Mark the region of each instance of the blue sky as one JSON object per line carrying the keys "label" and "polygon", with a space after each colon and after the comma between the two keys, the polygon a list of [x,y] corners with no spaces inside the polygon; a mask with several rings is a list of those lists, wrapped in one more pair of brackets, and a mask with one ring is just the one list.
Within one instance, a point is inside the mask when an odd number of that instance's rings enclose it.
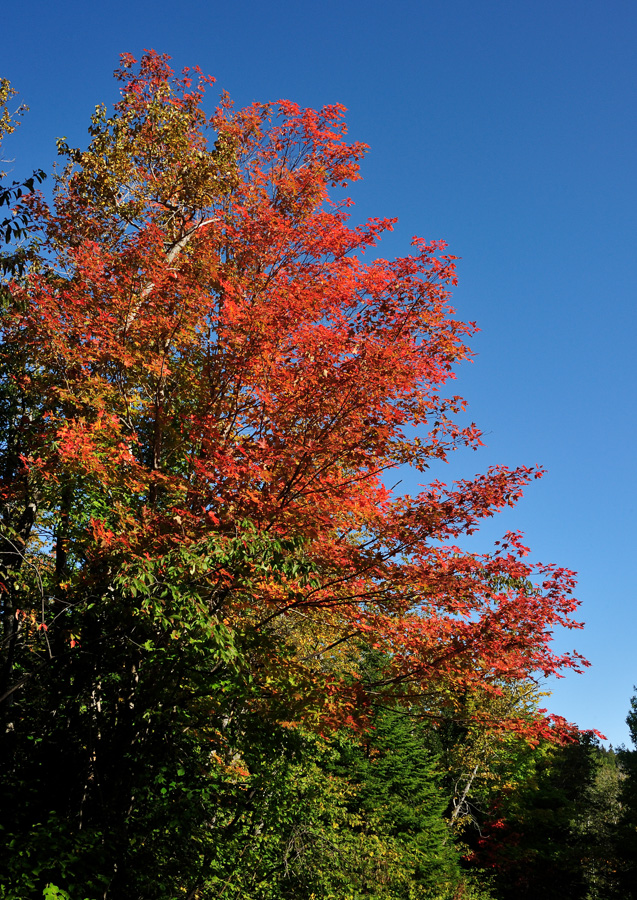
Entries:
{"label": "blue sky", "polygon": [[370,144],[361,182],[354,186],[355,218],[398,215],[400,222],[379,251],[386,257],[406,253],[412,235],[445,239],[460,260],[455,305],[461,318],[476,320],[482,331],[473,342],[477,360],[459,373],[457,391],[469,400],[471,417],[485,431],[487,446],[477,453],[458,454],[435,478],[467,477],[494,464],[543,464],[549,471],[516,508],[491,520],[476,543],[485,548],[508,529],[522,529],[536,559],[577,569],[585,630],[556,636],[558,648],[581,650],[594,665],[584,674],[553,682],[549,708],[584,728],[601,729],[615,745],[629,740],[624,721],[637,672],[637,591],[630,567],[635,561],[637,481],[635,474],[637,368],[635,364],[636,288],[637,6],[627,0],[531,0],[444,0],[258,2],[135,0],[97,3],[24,1],[3,11],[4,36],[0,67],[32,109],[4,152],[14,158],[13,177],[24,176],[37,165],[49,170],[55,159],[55,137],[65,135],[71,145],[84,146],[89,116],[97,103],[117,99],[111,74],[124,50],[138,56],[145,47],[171,54],[176,67],[198,64],[240,103],[285,97],[311,107],[339,101],[347,106],[350,137]]}

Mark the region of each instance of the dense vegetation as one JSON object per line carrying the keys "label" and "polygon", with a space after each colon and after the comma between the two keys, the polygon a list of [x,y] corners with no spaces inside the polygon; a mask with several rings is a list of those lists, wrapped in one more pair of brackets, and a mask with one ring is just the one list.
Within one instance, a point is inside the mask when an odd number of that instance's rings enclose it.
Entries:
{"label": "dense vegetation", "polygon": [[[637,766],[633,752],[605,752],[590,735],[541,710],[540,677],[586,663],[576,654],[557,656],[550,646],[554,626],[575,627],[572,572],[529,562],[519,534],[507,534],[490,554],[476,555],[459,546],[483,519],[512,504],[540,469],[499,467],[452,486],[431,480],[415,498],[391,491],[391,470],[408,464],[423,475],[457,447],[477,447],[480,431],[457,423],[464,401],[443,392],[474,328],[455,319],[448,300],[455,269],[442,244],[414,240],[412,255],[392,261],[363,259],[393,222],[376,220],[351,228],[342,188],[356,177],[365,146],[346,143],[342,109],[302,110],[287,100],[236,111],[226,94],[211,116],[203,111],[204,90],[213,82],[195,70],[176,79],[165,58],[150,52],[139,63],[126,55],[117,74],[122,94],[112,113],[97,107],[86,151],[58,146],[67,164],[56,180],[51,204],[36,190],[43,173],[3,187],[2,321],[0,355],[1,818],[0,897],[5,899],[140,900],[431,898],[630,898],[635,890]],[[1,135],[12,130],[10,86],[0,82]],[[637,739],[637,705],[628,720]]]}

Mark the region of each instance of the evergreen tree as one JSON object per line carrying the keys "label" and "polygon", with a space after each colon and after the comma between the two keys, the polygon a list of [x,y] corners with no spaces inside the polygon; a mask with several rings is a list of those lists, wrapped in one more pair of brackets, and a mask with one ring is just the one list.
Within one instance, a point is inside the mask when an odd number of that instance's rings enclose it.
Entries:
{"label": "evergreen tree", "polygon": [[339,769],[358,787],[350,803],[350,810],[358,822],[358,827],[379,850],[376,862],[376,875],[364,874],[361,880],[361,896],[396,898],[424,897],[442,895],[461,880],[458,858],[444,814],[448,805],[448,796],[443,789],[440,760],[427,749],[428,735],[421,723],[402,710],[380,709],[374,717],[373,726],[360,743],[348,742],[341,745]]}
{"label": "evergreen tree", "polygon": [[602,747],[592,747],[591,751],[597,768],[593,779],[585,793],[584,807],[575,823],[577,831],[581,834],[584,847],[583,868],[586,882],[588,886],[587,900],[620,900],[623,896],[618,881],[621,863],[618,857],[617,835],[622,813],[622,803],[621,799],[625,777],[624,770],[611,746],[610,751]]}
{"label": "evergreen tree", "polygon": [[620,748],[618,752],[618,760],[625,777],[622,781],[620,795],[622,807],[617,832],[617,854],[619,859],[618,876],[621,897],[630,900],[637,898],[637,694],[630,699],[630,709],[626,719],[629,729],[633,749]]}

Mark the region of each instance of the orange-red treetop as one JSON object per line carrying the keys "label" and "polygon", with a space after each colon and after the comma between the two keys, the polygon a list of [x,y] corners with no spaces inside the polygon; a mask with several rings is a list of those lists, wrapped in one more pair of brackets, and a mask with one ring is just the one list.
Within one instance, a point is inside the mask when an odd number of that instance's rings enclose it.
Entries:
{"label": "orange-red treetop", "polygon": [[[75,486],[78,571],[105,557],[125,571],[136,559],[157,560],[176,549],[235,539],[250,522],[255,534],[281,542],[299,564],[283,570],[275,564],[215,569],[210,582],[210,613],[231,628],[267,631],[286,649],[268,669],[269,690],[283,692],[283,671],[321,696],[318,720],[337,723],[355,717],[372,695],[382,690],[435,714],[459,692],[499,690],[509,682],[579,666],[581,656],[553,654],[549,643],[556,624],[574,628],[573,574],[567,570],[529,564],[519,536],[510,534],[489,556],[469,554],[454,543],[504,506],[513,504],[539,469],[498,467],[450,488],[436,481],[415,498],[398,496],[386,488],[386,472],[406,463],[422,471],[456,447],[480,445],[480,432],[455,424],[464,401],[443,392],[455,365],[470,356],[465,342],[475,328],[453,318],[448,288],[455,283],[454,257],[445,254],[445,243],[414,239],[412,254],[392,261],[364,258],[394,221],[373,219],[356,228],[349,225],[349,200],[335,200],[333,190],[356,180],[365,145],[347,143],[342,106],[307,111],[285,100],[236,110],[226,95],[210,118],[201,107],[208,80],[196,69],[176,79],[165,57],[150,51],[139,62],[126,55],[117,73],[123,94],[112,116],[97,108],[86,153],[61,146],[69,161],[50,213],[40,208],[48,263],[14,291],[18,303],[7,331],[16,351],[29,360],[26,377],[41,399],[40,430],[28,465],[54,498],[71,481]],[[364,646],[378,648],[391,662],[382,684],[366,682],[355,661]],[[546,732],[548,723],[513,721],[509,727]]]}

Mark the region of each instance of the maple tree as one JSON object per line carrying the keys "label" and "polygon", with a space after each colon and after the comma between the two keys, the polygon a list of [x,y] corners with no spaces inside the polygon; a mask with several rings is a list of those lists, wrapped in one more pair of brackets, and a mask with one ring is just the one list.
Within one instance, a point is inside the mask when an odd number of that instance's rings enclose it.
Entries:
{"label": "maple tree", "polygon": [[[209,583],[215,621],[237,612],[257,630],[285,631],[285,618],[309,616],[308,639],[315,641],[314,660],[326,656],[325,643],[360,637],[391,653],[394,680],[428,691],[439,676],[464,684],[555,670],[576,663],[576,656],[556,656],[550,649],[551,630],[558,624],[573,626],[572,573],[559,568],[531,566],[518,536],[512,535],[490,556],[475,556],[447,544],[516,498],[537,469],[499,467],[450,489],[436,481],[415,498],[393,496],[380,476],[405,462],[422,471],[456,446],[479,444],[476,427],[461,428],[452,421],[463,401],[440,395],[454,365],[469,355],[462,340],[474,330],[450,317],[447,286],[456,278],[444,245],[415,240],[413,256],[364,264],[361,256],[393,222],[376,220],[352,229],[347,222],[348,201],[330,201],[328,189],[355,179],[365,147],[345,144],[341,107],[305,111],[286,101],[234,111],[227,97],[209,120],[200,108],[207,77],[174,79],[164,56],[148,54],[137,71],[129,56],[118,73],[124,95],[111,118],[99,107],[91,125],[92,144],[84,154],[61,146],[72,162],[57,187],[56,208],[42,224],[56,263],[14,289],[15,307],[4,324],[5,346],[28,363],[18,387],[38,395],[38,425],[21,462],[56,518],[57,566],[61,581],[84,578],[84,557],[117,559],[119,571],[211,540],[232,541],[246,521],[262,535],[293,543],[296,573],[265,566],[249,597],[241,596],[241,573],[214,568]],[[359,694],[339,683],[337,707]],[[419,425],[418,437],[407,437],[406,428]],[[216,140],[212,150],[205,141],[208,129]],[[540,587],[527,581],[539,573]]]}
{"label": "maple tree", "polygon": [[[211,116],[203,111],[204,92],[213,81],[194,68],[176,78],[165,57],[150,51],[138,62],[126,54],[117,72],[122,94],[112,113],[98,106],[85,152],[59,142],[68,166],[58,178],[51,208],[37,192],[20,198],[20,211],[39,227],[39,250],[24,275],[10,283],[2,320],[2,515],[3,715],[13,731],[21,695],[43,691],[58,702],[58,723],[82,723],[68,763],[83,772],[75,801],[80,819],[108,779],[122,787],[109,814],[114,822],[133,814],[133,751],[164,762],[144,788],[160,799],[185,776],[181,760],[193,750],[192,781],[214,761],[232,799],[247,771],[240,746],[256,721],[325,733],[340,727],[365,727],[374,701],[412,705],[434,719],[452,714],[467,694],[500,697],[504,686],[585,663],[577,654],[556,654],[550,646],[554,627],[574,628],[573,572],[529,562],[520,535],[510,534],[488,554],[469,553],[457,543],[502,507],[513,504],[541,469],[500,467],[450,486],[434,480],[412,498],[387,488],[391,471],[405,464],[424,474],[458,447],[478,447],[481,433],[456,422],[465,402],[443,391],[456,365],[471,356],[466,342],[476,328],[454,319],[448,295],[457,277],[444,243],[414,239],[410,256],[365,261],[394,220],[377,218],[353,227],[343,187],[357,179],[365,145],[347,142],[342,106],[308,110],[286,100],[236,110],[226,93]],[[549,717],[499,714],[490,727],[512,730],[531,740],[557,733]],[[361,661],[372,647],[386,662],[372,678]],[[170,721],[170,753],[161,741]],[[207,751],[183,749],[204,739]],[[223,827],[235,830],[236,807]],[[203,869],[212,859],[205,848],[199,856]]]}

